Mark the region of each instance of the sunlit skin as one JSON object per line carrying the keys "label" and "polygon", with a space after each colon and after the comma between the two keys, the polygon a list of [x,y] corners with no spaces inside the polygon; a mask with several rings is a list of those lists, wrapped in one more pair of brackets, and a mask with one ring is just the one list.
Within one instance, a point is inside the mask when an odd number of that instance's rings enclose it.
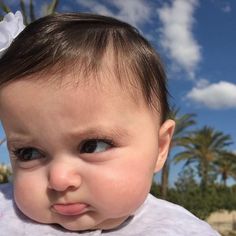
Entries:
{"label": "sunlit skin", "polygon": [[[56,223],[69,230],[110,229],[120,225],[142,205],[149,192],[153,174],[161,169],[165,161],[174,127],[174,121],[168,120],[161,125],[159,115],[150,109],[142,98],[135,99],[112,78],[94,83],[80,83],[76,86],[70,85],[62,86],[50,81],[50,72],[44,82],[32,79],[21,79],[11,83],[0,89],[0,116],[6,135],[14,175],[13,179],[15,200],[18,207],[24,214],[38,222],[49,224]],[[69,74],[62,79],[65,84],[73,79]]]}

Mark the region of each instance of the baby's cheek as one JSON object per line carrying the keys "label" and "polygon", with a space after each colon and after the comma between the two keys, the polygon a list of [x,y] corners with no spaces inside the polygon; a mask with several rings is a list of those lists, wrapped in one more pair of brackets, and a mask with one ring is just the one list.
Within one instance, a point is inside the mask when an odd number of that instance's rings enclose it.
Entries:
{"label": "baby's cheek", "polygon": [[[27,184],[22,184],[21,181],[15,180],[14,181],[14,196],[16,204],[21,211],[25,214],[30,217],[33,213],[34,209],[33,210],[34,202],[32,202],[34,198],[34,193],[32,188],[30,191],[30,187],[29,185],[26,187]],[[29,197],[30,196],[32,197]]]}
{"label": "baby's cheek", "polygon": [[33,177],[31,178],[27,175],[28,176],[20,175],[22,176],[17,176],[15,177],[13,182],[14,190],[14,198],[17,206],[25,215],[34,220],[43,223],[49,223],[50,221],[50,217],[47,210],[48,208],[47,202],[45,200],[46,193],[43,188],[41,181],[38,178],[37,182]]}
{"label": "baby's cheek", "polygon": [[[150,186],[150,181],[148,177],[140,178],[140,176],[136,176],[131,173],[127,174],[127,172],[122,175],[118,174],[118,175],[113,174],[109,179],[103,180],[107,182],[98,183],[96,190],[94,194],[97,200],[98,208],[102,209],[103,212],[111,217],[119,217],[133,213],[136,209],[140,207],[146,198],[149,192]],[[101,186],[101,188],[98,187]]]}

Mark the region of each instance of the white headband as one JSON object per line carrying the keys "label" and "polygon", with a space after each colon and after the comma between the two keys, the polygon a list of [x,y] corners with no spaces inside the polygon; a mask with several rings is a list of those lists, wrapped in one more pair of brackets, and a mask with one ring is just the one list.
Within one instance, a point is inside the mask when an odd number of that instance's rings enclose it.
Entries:
{"label": "white headband", "polygon": [[3,19],[0,23],[0,59],[4,53],[9,46],[10,46],[12,42],[17,36],[25,27],[24,23],[23,22],[23,17],[20,11],[17,11],[15,14],[11,13],[11,12],[5,15]]}

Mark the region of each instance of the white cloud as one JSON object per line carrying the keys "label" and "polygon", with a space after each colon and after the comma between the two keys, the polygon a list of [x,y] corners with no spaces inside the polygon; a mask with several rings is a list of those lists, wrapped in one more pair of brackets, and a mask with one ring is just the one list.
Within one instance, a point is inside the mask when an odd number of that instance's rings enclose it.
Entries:
{"label": "white cloud", "polygon": [[148,5],[146,0],[146,2],[143,0],[130,0],[126,1],[122,0],[112,0],[113,4],[119,9],[119,13],[118,13],[117,17],[132,24],[133,25],[137,26],[147,21],[149,21],[151,13],[151,9]]}
{"label": "white cloud", "polygon": [[[85,0],[77,0],[77,3],[87,8],[92,12],[104,15],[113,16],[129,23],[137,27],[150,20],[151,14],[151,9],[148,5],[144,0],[130,0],[126,1],[122,0],[113,0],[109,1],[107,0],[107,4],[102,4],[97,1],[93,0],[83,1]],[[112,10],[108,8],[108,3],[117,9],[117,11]]]}
{"label": "white cloud", "polygon": [[198,79],[196,82],[196,87],[199,88],[204,88],[209,85],[209,81],[205,79]]}
{"label": "white cloud", "polygon": [[231,11],[231,7],[229,3],[224,3],[226,4],[222,7],[222,11],[226,13],[232,12]]}
{"label": "white cloud", "polygon": [[198,86],[194,88],[187,94],[186,98],[203,105],[209,108],[215,109],[230,108],[236,108],[236,84],[224,81],[219,81],[221,82],[210,84],[208,84],[204,87],[198,87]]}
{"label": "white cloud", "polygon": [[113,13],[104,5],[99,3],[95,0],[90,0],[86,1],[82,0],[77,0],[77,3],[84,7],[88,8],[91,11],[98,14],[105,15],[113,15]]}
{"label": "white cloud", "polygon": [[229,0],[219,0],[221,1],[217,0],[210,0],[214,5],[225,13],[228,13],[232,11],[232,9],[231,4]]}
{"label": "white cloud", "polygon": [[173,0],[171,5],[169,4],[165,4],[159,9],[157,9],[158,14],[163,26],[160,30],[161,36],[161,43],[163,47],[167,52],[172,60],[179,66],[183,69],[188,72],[191,77],[194,77],[195,70],[197,66],[201,59],[200,47],[197,42],[192,33],[192,28],[195,21],[193,14],[198,4],[198,0]]}

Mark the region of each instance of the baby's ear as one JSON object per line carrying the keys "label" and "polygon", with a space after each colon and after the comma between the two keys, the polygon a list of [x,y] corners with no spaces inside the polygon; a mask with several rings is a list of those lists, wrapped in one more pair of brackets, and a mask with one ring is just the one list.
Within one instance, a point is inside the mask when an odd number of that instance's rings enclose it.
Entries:
{"label": "baby's ear", "polygon": [[171,143],[172,138],[174,131],[175,125],[175,121],[171,120],[166,120],[161,126],[159,132],[159,151],[157,160],[155,168],[155,172],[157,172],[161,170],[167,158]]}

